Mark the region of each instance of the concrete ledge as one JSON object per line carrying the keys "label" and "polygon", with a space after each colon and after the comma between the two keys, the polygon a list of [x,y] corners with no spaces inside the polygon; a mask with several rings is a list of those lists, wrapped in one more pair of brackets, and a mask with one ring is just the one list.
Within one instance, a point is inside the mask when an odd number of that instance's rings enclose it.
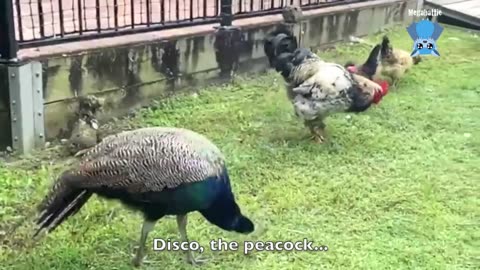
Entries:
{"label": "concrete ledge", "polygon": [[[235,20],[234,25],[241,27],[241,35],[231,47],[222,50],[217,43],[221,37],[217,35],[212,25],[206,25],[125,36],[21,50],[19,55],[22,60],[36,59],[43,63],[43,84],[45,103],[45,122],[47,139],[59,137],[69,137],[76,108],[76,97],[91,94],[105,98],[104,113],[99,116],[100,122],[107,121],[110,117],[123,115],[133,108],[147,104],[154,98],[162,98],[190,88],[196,89],[221,80],[220,68],[230,55],[221,56],[221,51],[235,52],[237,57],[236,72],[260,72],[269,68],[263,50],[263,41],[267,33],[273,30],[282,20],[281,15],[271,15],[261,17]],[[301,31],[298,27],[295,32],[301,35],[303,46],[314,47],[343,40],[350,35],[362,36],[370,34],[397,23],[408,24],[414,19],[408,16],[407,9],[417,7],[417,0],[378,0],[369,2],[358,3],[306,11]],[[0,102],[0,111],[6,106]]]}

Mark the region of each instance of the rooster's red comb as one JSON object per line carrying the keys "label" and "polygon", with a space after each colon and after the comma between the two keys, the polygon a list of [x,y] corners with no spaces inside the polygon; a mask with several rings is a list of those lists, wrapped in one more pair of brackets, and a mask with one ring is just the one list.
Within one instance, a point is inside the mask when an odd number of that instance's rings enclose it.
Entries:
{"label": "rooster's red comb", "polygon": [[347,66],[347,70],[351,73],[356,74],[358,70],[357,71],[357,67],[354,65],[349,65],[351,66]]}
{"label": "rooster's red comb", "polygon": [[377,81],[377,83],[381,86],[382,90],[382,95],[385,96],[388,92],[389,88],[389,84],[388,81],[382,80],[384,81]]}

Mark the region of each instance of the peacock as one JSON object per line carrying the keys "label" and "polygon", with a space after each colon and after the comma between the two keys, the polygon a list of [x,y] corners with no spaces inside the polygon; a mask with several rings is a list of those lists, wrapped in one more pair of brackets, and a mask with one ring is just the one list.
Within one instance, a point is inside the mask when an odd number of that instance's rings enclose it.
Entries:
{"label": "peacock", "polygon": [[[211,223],[224,230],[247,234],[254,232],[254,223],[242,213],[233,194],[224,156],[217,146],[204,136],[188,129],[168,127],[149,127],[119,133],[105,138],[85,154],[78,167],[64,171],[55,182],[49,193],[39,205],[36,221],[38,227],[34,234],[34,238],[42,231],[51,232],[69,217],[77,213],[93,194],[108,199],[117,199],[129,208],[143,213],[144,220],[140,236],[139,246],[133,260],[134,266],[140,266],[143,260],[147,236],[158,220],[165,216],[175,215],[180,236],[182,242],[188,242],[187,231],[187,214],[197,210]],[[186,254],[187,263],[198,264],[206,261],[194,257],[190,250]]]}

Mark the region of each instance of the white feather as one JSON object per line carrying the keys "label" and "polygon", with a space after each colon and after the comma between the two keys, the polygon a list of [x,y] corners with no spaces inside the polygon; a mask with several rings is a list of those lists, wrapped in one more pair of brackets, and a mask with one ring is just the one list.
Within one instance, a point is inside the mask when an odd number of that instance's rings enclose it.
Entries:
{"label": "white feather", "polygon": [[302,82],[299,86],[292,89],[292,103],[297,116],[305,120],[312,120],[320,117],[324,117],[330,114],[342,111],[347,109],[349,105],[348,97],[345,93],[353,84],[353,78],[344,67],[335,63],[331,63],[322,61],[308,63],[308,65],[299,69],[297,75],[298,80],[301,74],[314,74]]}
{"label": "white feather", "polygon": [[304,83],[315,83],[321,86],[322,90],[330,92],[337,92],[340,90],[346,89],[352,86],[352,82],[348,75],[346,77],[346,70],[341,66],[337,64],[324,62],[319,65],[319,70],[316,74],[305,81]]}

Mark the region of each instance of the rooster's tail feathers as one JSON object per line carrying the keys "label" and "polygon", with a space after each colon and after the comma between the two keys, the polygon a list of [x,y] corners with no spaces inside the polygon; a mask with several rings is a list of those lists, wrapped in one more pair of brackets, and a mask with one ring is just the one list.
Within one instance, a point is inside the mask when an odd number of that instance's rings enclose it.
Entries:
{"label": "rooster's tail feathers", "polygon": [[373,48],[366,61],[362,66],[362,71],[370,78],[376,73],[379,63],[380,65],[381,57],[381,52],[382,46],[379,44]]}
{"label": "rooster's tail feathers", "polygon": [[291,30],[285,27],[280,27],[267,35],[264,44],[264,51],[269,61],[271,66],[273,66],[276,59],[281,53],[288,52],[293,52],[298,46],[297,40],[295,36]]}
{"label": "rooster's tail feathers", "polygon": [[381,56],[382,58],[388,55],[392,49],[391,47],[389,38],[386,36],[384,36],[382,40],[381,49]]}

